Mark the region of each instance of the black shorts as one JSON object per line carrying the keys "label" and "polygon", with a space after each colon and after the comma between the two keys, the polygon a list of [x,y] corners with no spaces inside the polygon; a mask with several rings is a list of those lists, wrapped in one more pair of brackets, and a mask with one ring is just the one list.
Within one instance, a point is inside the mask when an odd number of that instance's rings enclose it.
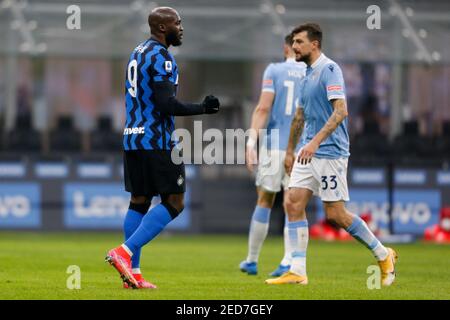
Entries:
{"label": "black shorts", "polygon": [[124,174],[125,190],[129,192],[134,196],[151,196],[169,194],[177,194],[185,192],[185,168],[183,163],[179,164],[174,164],[171,159],[171,151],[167,150],[130,150],[124,152]]}

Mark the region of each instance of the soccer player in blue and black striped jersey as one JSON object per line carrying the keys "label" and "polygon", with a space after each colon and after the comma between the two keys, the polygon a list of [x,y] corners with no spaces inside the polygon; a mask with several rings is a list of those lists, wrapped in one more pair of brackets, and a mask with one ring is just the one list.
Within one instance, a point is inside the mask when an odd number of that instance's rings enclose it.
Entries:
{"label": "soccer player in blue and black striped jersey", "polygon": [[[215,113],[219,111],[219,100],[213,96],[206,96],[202,103],[183,103],[175,98],[178,84],[178,67],[174,58],[168,50],[169,46],[178,46],[182,45],[183,29],[178,11],[168,7],[158,7],[151,11],[148,21],[151,31],[151,37],[137,46],[132,52],[127,66],[125,96],[126,94],[126,123],[123,136],[125,190],[131,193],[131,201],[124,223],[125,242],[120,246],[108,252],[106,259],[120,274],[125,287],[140,288],[155,288],[154,285],[144,280],[140,272],[139,263],[141,248],[159,234],[165,226],[182,212],[185,188],[185,169],[183,164],[175,164],[170,157],[175,144],[171,139],[174,128],[174,117]],[[160,195],[162,203],[149,210],[152,196]]]}

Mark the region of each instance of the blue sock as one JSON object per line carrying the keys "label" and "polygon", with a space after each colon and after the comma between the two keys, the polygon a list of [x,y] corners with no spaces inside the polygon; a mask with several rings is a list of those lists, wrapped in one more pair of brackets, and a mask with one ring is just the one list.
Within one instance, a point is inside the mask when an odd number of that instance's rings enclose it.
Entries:
{"label": "blue sock", "polygon": [[124,243],[130,250],[133,254],[133,256],[146,244],[159,234],[170,221],[172,221],[172,217],[167,209],[164,205],[160,204],[152,209],[146,214],[142,220],[140,225],[130,238]]}
{"label": "blue sock", "polygon": [[[128,240],[138,228],[144,216],[145,215],[141,213],[131,209],[129,209],[126,215],[124,220],[123,229],[125,237],[125,240]],[[140,260],[141,250],[140,248],[133,254],[132,259],[132,269],[136,269],[140,267]]]}
{"label": "blue sock", "polygon": [[373,252],[374,256],[379,260],[384,260],[388,254],[387,250],[380,242],[368,227],[366,223],[358,216],[353,216],[353,220],[351,225],[346,229],[347,232]]}

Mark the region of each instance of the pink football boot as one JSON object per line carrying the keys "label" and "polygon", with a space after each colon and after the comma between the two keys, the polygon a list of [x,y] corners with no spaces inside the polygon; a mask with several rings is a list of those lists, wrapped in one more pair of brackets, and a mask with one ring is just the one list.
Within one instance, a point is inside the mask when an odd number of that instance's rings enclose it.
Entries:
{"label": "pink football boot", "polygon": [[122,246],[116,248],[109,251],[105,259],[111,265],[118,271],[124,283],[126,283],[130,287],[136,289],[139,287],[139,283],[134,277],[132,273],[131,264],[131,258],[129,254],[125,250]]}
{"label": "pink football boot", "polygon": [[[157,287],[157,286],[145,280],[142,276],[142,274],[133,274],[134,278],[137,280],[138,284],[138,289],[156,289]],[[130,288],[129,284],[125,282],[124,281],[123,286],[126,289]]]}

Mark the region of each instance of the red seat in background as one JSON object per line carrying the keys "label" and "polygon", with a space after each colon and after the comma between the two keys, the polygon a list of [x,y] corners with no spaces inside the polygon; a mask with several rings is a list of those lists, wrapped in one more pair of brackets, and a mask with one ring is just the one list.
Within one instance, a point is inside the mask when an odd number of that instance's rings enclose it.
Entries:
{"label": "red seat in background", "polygon": [[440,211],[439,223],[426,229],[424,233],[424,240],[429,241],[440,243],[450,243],[450,207],[443,207]]}

